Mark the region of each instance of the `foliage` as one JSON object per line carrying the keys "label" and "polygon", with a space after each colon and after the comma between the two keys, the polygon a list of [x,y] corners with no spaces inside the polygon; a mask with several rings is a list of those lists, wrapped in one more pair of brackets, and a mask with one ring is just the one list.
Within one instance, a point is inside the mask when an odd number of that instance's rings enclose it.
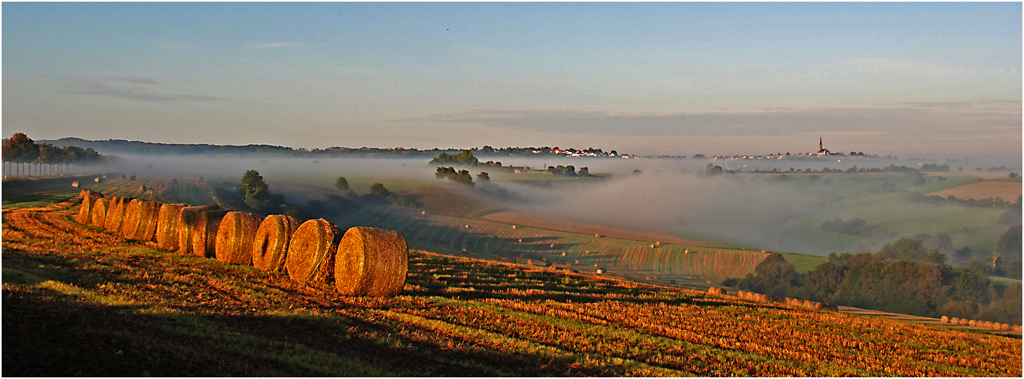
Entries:
{"label": "foliage", "polygon": [[48,143],[38,144],[24,133],[16,133],[10,138],[4,139],[2,147],[3,162],[19,165],[19,170],[22,164],[47,165],[50,171],[54,171],[54,166],[62,167],[67,165],[86,166],[95,164],[103,161],[108,158],[99,154],[91,148],[84,149],[77,146],[56,147]]}
{"label": "foliage", "polygon": [[271,204],[271,200],[268,186],[261,175],[255,170],[249,170],[244,173],[242,178],[238,187],[238,195],[243,198],[246,205],[259,212],[264,212],[268,210]]}
{"label": "foliage", "polygon": [[436,179],[447,179],[450,181],[470,186],[470,187],[475,186],[472,176],[468,170],[457,170],[453,167],[437,167],[435,174]]}
{"label": "foliage", "polygon": [[1017,223],[1017,224],[1010,226],[999,238],[996,245],[995,254],[1005,262],[1008,262],[1016,260],[1021,260],[1022,256],[1022,223]]}
{"label": "foliage", "polygon": [[349,191],[349,186],[348,182],[346,178],[342,176],[340,176],[334,184],[337,189],[344,192],[345,191]]}
{"label": "foliage", "polygon": [[794,288],[801,285],[801,279],[792,264],[788,263],[783,256],[777,253],[772,253],[756,266],[754,272],[745,276],[738,284],[739,287],[761,293],[777,296],[786,296],[795,291]]}
{"label": "foliage", "polygon": [[938,251],[937,249],[927,250],[921,240],[910,238],[902,238],[894,242],[885,245],[874,254],[878,257],[884,259],[923,261],[938,264],[944,263],[946,259],[945,255]]}
{"label": "foliage", "polygon": [[826,220],[821,225],[821,229],[824,231],[852,235],[870,238],[889,238],[893,233],[882,227],[878,226],[868,226],[864,219],[856,218],[846,221],[836,217],[833,221]]}
{"label": "foliage", "polygon": [[429,164],[436,165],[445,165],[468,166],[470,167],[481,166],[501,168],[502,166],[500,162],[489,161],[484,163],[480,162],[478,158],[474,156],[471,150],[463,150],[456,155],[450,155],[444,152],[441,153],[430,161]]}
{"label": "foliage", "polygon": [[367,196],[371,199],[375,199],[378,201],[382,201],[396,206],[407,207],[415,207],[415,204],[411,201],[388,191],[382,183],[375,183],[371,185],[369,194]]}

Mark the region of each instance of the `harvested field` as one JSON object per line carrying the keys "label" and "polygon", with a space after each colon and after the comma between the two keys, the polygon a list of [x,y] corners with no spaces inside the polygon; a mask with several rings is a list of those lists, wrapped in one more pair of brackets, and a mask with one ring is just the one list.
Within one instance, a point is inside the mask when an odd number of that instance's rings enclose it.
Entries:
{"label": "harvested field", "polygon": [[178,252],[182,254],[193,254],[192,248],[193,242],[193,236],[199,213],[206,211],[219,209],[218,205],[206,205],[202,206],[186,207],[181,210],[178,219]]}
{"label": "harvested field", "polygon": [[278,272],[283,271],[290,239],[300,224],[298,220],[292,217],[284,215],[271,215],[266,217],[260,225],[253,242],[252,259],[254,267],[261,270]]}
{"label": "harvested field", "polygon": [[354,296],[393,296],[400,293],[405,283],[408,263],[408,248],[405,240],[398,232],[366,227],[352,227],[345,233],[339,245],[334,264],[336,286],[340,294]]}
{"label": "harvested field", "polygon": [[933,195],[945,198],[949,196],[953,196],[958,199],[972,199],[976,200],[1001,198],[1007,202],[1015,202],[1022,194],[1022,182],[996,181],[984,181],[982,182],[963,185],[925,194],[929,196]]}
{"label": "harvested field", "polygon": [[208,210],[199,212],[195,220],[195,224],[191,234],[192,245],[191,250],[193,255],[200,257],[215,258],[215,252],[218,228],[222,219],[229,211],[225,210]]}
{"label": "harvested field", "polygon": [[292,280],[301,283],[317,286],[325,284],[334,279],[334,258],[342,235],[334,224],[324,219],[307,220],[299,226],[290,241],[285,262],[285,268]]}
{"label": "harvested field", "polygon": [[250,265],[252,261],[252,248],[256,233],[262,220],[260,217],[247,212],[232,211],[227,213],[221,220],[216,236],[215,255],[217,260],[224,263]]}
{"label": "harvested field", "polygon": [[351,297],[294,283],[282,276],[195,257],[165,253],[67,220],[75,212],[71,205],[3,211],[4,311],[3,343],[4,373],[10,376],[539,376],[721,376],[1020,377],[1022,360],[1019,333],[905,321],[791,307],[618,280],[410,251],[408,279],[401,295],[388,298]]}
{"label": "harvested field", "polygon": [[183,204],[163,204],[160,208],[157,219],[157,227],[154,238],[159,248],[168,251],[174,251],[178,250],[178,227],[180,223],[180,218],[181,210],[187,206]]}
{"label": "harvested field", "polygon": [[632,230],[615,227],[555,220],[518,212],[501,212],[482,215],[484,219],[518,225],[524,225],[538,228],[590,235],[598,235],[606,237],[642,241],[659,241],[663,243],[668,243],[693,246],[714,247],[720,247],[718,245],[687,239],[666,234]]}

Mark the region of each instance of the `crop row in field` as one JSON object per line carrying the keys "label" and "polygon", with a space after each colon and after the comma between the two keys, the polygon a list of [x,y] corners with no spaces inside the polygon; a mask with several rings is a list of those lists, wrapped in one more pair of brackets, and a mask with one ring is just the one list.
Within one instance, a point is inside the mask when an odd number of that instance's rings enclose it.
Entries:
{"label": "crop row in field", "polygon": [[[66,205],[45,209],[4,211],[4,371],[11,375],[137,375],[434,376],[547,376],[551,375],[634,376],[1021,376],[1021,340],[907,322],[820,311],[586,275],[509,263],[493,263],[416,251],[411,253],[407,286],[394,298],[345,297],[328,290],[298,286],[282,275],[159,251],[71,221],[72,207]],[[102,359],[117,356],[116,364]],[[90,343],[65,345],[80,340]]]}

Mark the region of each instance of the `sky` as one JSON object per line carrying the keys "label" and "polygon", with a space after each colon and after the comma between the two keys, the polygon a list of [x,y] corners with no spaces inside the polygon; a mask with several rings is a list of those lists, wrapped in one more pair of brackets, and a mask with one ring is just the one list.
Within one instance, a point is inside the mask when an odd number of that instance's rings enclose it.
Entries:
{"label": "sky", "polygon": [[309,148],[369,146],[419,148],[532,146],[591,147],[653,155],[800,153],[816,150],[819,136],[832,151],[905,156],[1022,155],[1022,3],[1000,3],[26,3],[2,3],[2,135],[24,132],[36,140],[70,137],[176,143],[267,144]]}

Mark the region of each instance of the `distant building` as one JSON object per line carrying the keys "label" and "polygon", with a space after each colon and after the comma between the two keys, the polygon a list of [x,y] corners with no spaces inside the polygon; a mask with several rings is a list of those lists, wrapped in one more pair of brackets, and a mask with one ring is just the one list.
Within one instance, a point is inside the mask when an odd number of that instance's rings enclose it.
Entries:
{"label": "distant building", "polygon": [[828,149],[823,148],[823,143],[821,137],[819,137],[819,150],[816,155],[821,156],[833,155],[832,154]]}

